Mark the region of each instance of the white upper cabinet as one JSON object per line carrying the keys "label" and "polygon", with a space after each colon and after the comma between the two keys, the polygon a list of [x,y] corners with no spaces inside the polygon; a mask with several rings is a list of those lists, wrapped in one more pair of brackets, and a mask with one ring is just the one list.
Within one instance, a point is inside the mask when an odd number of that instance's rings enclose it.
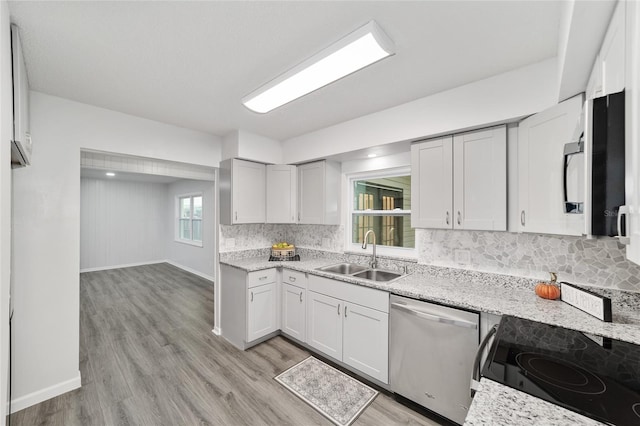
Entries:
{"label": "white upper cabinet", "polygon": [[518,137],[518,204],[519,220],[518,231],[523,232],[569,235],[581,235],[584,227],[584,218],[582,214],[564,214],[564,144],[571,142],[580,117],[583,104],[582,95],[578,95],[549,109],[534,115],[520,122]]}
{"label": "white upper cabinet", "polygon": [[607,31],[599,56],[602,65],[602,82],[603,96],[624,90],[625,86],[625,2],[619,1]]}
{"label": "white upper cabinet", "polygon": [[625,140],[626,160],[625,164],[626,182],[626,207],[630,213],[627,219],[627,235],[630,239],[629,243],[626,248],[626,256],[631,261],[640,264],[640,189],[640,140],[640,4],[636,2],[626,2],[626,27],[627,41],[626,50],[627,54],[626,73],[625,110]]}
{"label": "white upper cabinet", "polygon": [[340,224],[341,175],[340,164],[329,161],[319,161],[298,166],[298,223],[305,224],[323,224],[327,225],[336,224]]}
{"label": "white upper cabinet", "polygon": [[506,192],[507,167],[506,162],[506,126],[500,126],[492,128],[424,141],[412,145],[412,227],[424,228],[488,230],[506,230],[507,201]]}
{"label": "white upper cabinet", "polygon": [[507,168],[506,125],[493,128],[456,135],[453,140],[454,162],[454,211],[453,225],[454,229],[486,230],[503,231],[507,230]]}
{"label": "white upper cabinet", "polygon": [[290,165],[266,165],[266,223],[297,223],[297,171],[296,166]]}
{"label": "white upper cabinet", "polygon": [[625,7],[627,2],[619,1],[617,5],[609,25],[586,88],[586,94],[587,98],[591,99],[622,91],[625,87],[625,34],[626,30],[625,15]]}
{"label": "white upper cabinet", "polygon": [[411,146],[411,185],[412,191],[411,226],[415,228],[452,228],[452,213],[453,209],[452,196],[453,185],[452,136],[447,137],[439,138],[416,143]]}
{"label": "white upper cabinet", "polygon": [[265,210],[266,190],[265,181],[266,169],[264,164],[235,159],[230,159],[220,162],[220,223],[225,225],[249,223],[265,223]]}

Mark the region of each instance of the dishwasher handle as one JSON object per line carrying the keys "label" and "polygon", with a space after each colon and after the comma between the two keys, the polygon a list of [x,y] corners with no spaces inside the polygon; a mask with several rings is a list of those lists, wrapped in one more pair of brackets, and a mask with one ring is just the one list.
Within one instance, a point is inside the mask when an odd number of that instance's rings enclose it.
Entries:
{"label": "dishwasher handle", "polygon": [[394,309],[394,308],[426,320],[437,322],[445,324],[457,326],[466,328],[477,329],[478,327],[477,323],[458,319],[440,315],[435,314],[411,308],[401,303],[391,303],[391,308]]}
{"label": "dishwasher handle", "polygon": [[495,324],[489,331],[481,343],[476,353],[474,360],[470,385],[470,397],[473,398],[475,394],[478,389],[480,382],[480,361],[483,351],[488,344],[491,339],[496,333],[498,329],[498,324]]}

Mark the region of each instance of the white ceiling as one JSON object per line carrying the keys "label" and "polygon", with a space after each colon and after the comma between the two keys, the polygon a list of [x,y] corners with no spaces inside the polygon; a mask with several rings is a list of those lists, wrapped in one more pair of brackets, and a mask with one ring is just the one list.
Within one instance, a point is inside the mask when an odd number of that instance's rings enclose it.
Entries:
{"label": "white ceiling", "polygon": [[[559,1],[451,1],[269,2],[99,1],[9,2],[13,22],[20,26],[30,83],[34,90],[102,107],[223,136],[235,128],[282,140],[555,56],[557,51],[560,8]],[[396,55],[265,115],[250,112],[239,102],[243,96],[372,19],[376,20],[396,44]]]}

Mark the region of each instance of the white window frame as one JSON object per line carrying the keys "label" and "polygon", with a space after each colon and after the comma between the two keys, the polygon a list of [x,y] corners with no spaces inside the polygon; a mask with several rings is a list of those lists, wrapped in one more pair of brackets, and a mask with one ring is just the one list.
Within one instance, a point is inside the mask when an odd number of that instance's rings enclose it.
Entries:
{"label": "white window frame", "polygon": [[[348,203],[347,201],[346,206],[345,247],[347,251],[359,254],[371,254],[371,245],[372,239],[369,239],[369,245],[365,253],[360,244],[352,242],[353,220],[354,213],[358,215],[387,216],[392,216],[394,215],[403,216],[410,220],[411,216],[411,210],[365,210],[361,211],[353,209],[354,186],[354,182],[358,180],[383,178],[397,176],[402,176],[411,175],[411,170],[409,166],[386,169],[346,174]],[[417,240],[414,248],[396,247],[377,245],[377,255],[417,259]],[[376,235],[376,244],[381,241],[380,236]]]}
{"label": "white window frame", "polygon": [[[177,195],[175,201],[175,221],[174,219],[175,227],[175,241],[177,242],[199,247],[203,247],[203,242],[193,240],[193,215],[194,211],[193,206],[193,197],[202,197],[202,219],[195,219],[200,221],[204,229],[204,219],[205,215],[204,202],[204,197],[202,192],[196,192],[194,193],[190,193]],[[190,198],[190,215],[189,222],[191,239],[186,239],[182,238],[180,230],[180,223],[182,219],[181,214],[181,199]]]}

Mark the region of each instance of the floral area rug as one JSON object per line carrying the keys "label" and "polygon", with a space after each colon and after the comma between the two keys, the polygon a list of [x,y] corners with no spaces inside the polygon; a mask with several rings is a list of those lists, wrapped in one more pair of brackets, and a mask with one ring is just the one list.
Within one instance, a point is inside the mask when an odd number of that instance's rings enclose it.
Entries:
{"label": "floral area rug", "polygon": [[378,395],[377,391],[367,386],[344,373],[310,356],[301,362],[275,377],[277,381],[337,425],[344,426],[350,425]]}

